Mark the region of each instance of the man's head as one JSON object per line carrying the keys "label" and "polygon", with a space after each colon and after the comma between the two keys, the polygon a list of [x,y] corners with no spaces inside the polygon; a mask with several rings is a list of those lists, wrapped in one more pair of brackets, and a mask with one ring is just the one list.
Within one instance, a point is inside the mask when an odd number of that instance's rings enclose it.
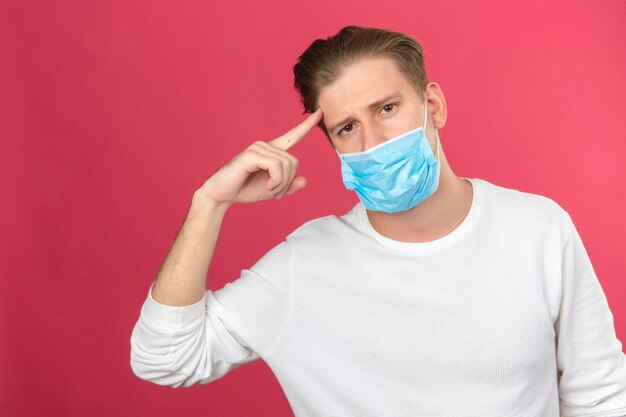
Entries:
{"label": "man's head", "polygon": [[[438,85],[427,80],[421,47],[415,40],[401,33],[381,29],[349,26],[340,30],[338,34],[325,40],[319,39],[313,42],[300,57],[294,68],[294,87],[299,92],[301,102],[306,112],[312,113],[320,106],[325,114],[319,125],[331,143],[342,153],[364,150],[423,124],[424,97],[428,102],[431,112],[438,111],[440,128],[445,122],[445,101]],[[429,137],[434,139],[435,135],[433,121],[428,119],[430,133]],[[394,97],[388,97],[394,93],[398,94]]]}

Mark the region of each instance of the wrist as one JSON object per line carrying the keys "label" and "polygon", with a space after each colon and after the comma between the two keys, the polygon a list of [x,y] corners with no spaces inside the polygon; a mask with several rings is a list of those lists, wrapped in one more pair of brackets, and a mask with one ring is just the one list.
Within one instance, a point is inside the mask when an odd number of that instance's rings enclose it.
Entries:
{"label": "wrist", "polygon": [[223,202],[219,202],[213,199],[210,195],[204,188],[198,188],[194,193],[192,199],[192,207],[196,207],[202,210],[208,210],[225,212],[229,208],[232,203]]}

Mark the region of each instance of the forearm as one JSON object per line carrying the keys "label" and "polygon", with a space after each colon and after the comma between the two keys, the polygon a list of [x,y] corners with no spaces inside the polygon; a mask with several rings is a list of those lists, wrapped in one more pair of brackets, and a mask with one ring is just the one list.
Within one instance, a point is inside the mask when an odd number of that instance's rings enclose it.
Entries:
{"label": "forearm", "polygon": [[229,205],[215,203],[204,196],[201,188],[195,192],[186,218],[173,244],[160,267],[152,292],[153,299],[162,304],[176,306],[184,306],[194,304],[203,298],[205,293],[207,272],[214,252],[223,219]]}

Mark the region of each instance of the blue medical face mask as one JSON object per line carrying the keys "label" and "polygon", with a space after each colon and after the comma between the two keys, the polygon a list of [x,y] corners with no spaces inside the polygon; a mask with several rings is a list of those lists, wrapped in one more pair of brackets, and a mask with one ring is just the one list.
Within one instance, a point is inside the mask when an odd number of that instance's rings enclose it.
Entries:
{"label": "blue medical face mask", "polygon": [[[363,204],[368,210],[387,212],[397,212],[409,210],[428,198],[438,189],[440,170],[440,162],[434,156],[425,134],[425,130],[427,118],[427,106],[424,105],[424,126],[409,131],[365,151],[341,154],[336,150],[341,162],[341,169],[343,181],[347,189],[355,191]],[[439,138],[437,132],[437,158],[439,158]]]}

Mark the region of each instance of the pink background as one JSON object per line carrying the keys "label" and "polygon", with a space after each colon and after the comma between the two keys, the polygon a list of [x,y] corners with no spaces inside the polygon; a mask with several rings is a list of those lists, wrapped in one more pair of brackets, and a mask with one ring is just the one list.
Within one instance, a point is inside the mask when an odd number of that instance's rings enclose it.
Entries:
{"label": "pink background", "polygon": [[[0,4],[0,414],[4,416],[253,416],[290,416],[290,407],[275,377],[263,361],[249,364],[211,384],[176,390],[142,381],[131,372],[129,338],[150,285],[185,216],[192,194],[208,176],[255,140],[271,140],[304,119],[293,85],[292,67],[300,53],[316,38],[326,38],[348,24],[383,27],[408,33],[424,45],[428,76],[441,84],[449,107],[448,121],[440,136],[449,161],[457,176],[483,178],[495,184],[551,197],[570,213],[582,237],[613,312],[618,338],[626,341],[626,285],[624,169],[626,97],[626,3],[622,0],[550,2],[453,1],[419,2],[385,1],[308,2],[114,1],[15,1]],[[337,158],[318,129],[292,149],[309,184],[303,191],[281,200],[234,206],[227,215],[209,275],[208,289],[216,289],[231,281],[305,220],[329,214],[343,214],[357,202],[357,196],[343,188]]]}

